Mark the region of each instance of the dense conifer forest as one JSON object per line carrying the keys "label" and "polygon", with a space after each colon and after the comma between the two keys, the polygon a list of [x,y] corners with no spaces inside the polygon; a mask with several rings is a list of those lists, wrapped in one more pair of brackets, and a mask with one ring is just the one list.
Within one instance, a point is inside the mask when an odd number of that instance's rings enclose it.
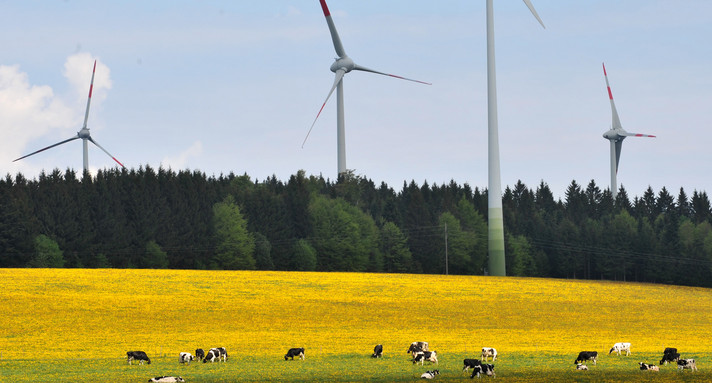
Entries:
{"label": "dense conifer forest", "polygon": [[[349,173],[335,181],[299,172],[284,182],[273,177],[255,181],[247,175],[208,176],[198,171],[181,171],[145,166],[138,169],[110,169],[98,171],[95,176],[56,169],[30,181],[20,174],[0,179],[0,267],[166,268],[349,271],[486,275],[487,271],[487,191],[465,185],[404,182],[399,189]],[[712,287],[712,212],[706,192],[694,190],[691,196],[681,188],[675,196],[665,188],[656,192],[649,187],[640,197],[630,197],[622,186],[614,201],[611,192],[590,181],[585,187],[573,180],[566,190],[564,200],[556,199],[544,181],[532,188],[520,182],[505,189],[503,199],[507,264],[507,275],[651,282]]]}

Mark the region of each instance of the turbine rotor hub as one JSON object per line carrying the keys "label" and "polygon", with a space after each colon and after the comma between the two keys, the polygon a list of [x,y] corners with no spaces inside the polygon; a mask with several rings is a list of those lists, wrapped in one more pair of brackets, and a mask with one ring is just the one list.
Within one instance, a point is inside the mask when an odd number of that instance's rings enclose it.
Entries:
{"label": "turbine rotor hub", "polygon": [[330,70],[335,73],[337,70],[341,69],[345,71],[347,73],[354,69],[356,65],[354,61],[349,57],[348,56],[344,56],[344,57],[339,58],[331,65]]}

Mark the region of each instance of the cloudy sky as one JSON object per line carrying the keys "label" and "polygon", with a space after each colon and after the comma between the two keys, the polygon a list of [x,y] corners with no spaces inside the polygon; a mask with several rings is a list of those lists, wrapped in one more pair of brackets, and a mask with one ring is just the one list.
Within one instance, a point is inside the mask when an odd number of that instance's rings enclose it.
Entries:
{"label": "cloudy sky", "polygon": [[[129,168],[144,166],[199,170],[211,175],[243,172],[260,181],[272,175],[284,181],[299,170],[333,179],[336,175],[336,97],[331,98],[302,149],[302,142],[334,80],[329,68],[336,54],[318,0],[216,1],[48,1],[5,0],[0,4],[0,172],[35,177],[42,171],[82,167],[81,142],[74,141],[14,163],[15,158],[76,135],[83,121],[93,60],[98,60],[89,124],[92,137]],[[712,2],[705,0],[612,0],[578,1],[532,0],[547,29],[542,29],[521,0],[499,0],[495,2],[499,119],[503,187],[521,181],[533,189],[543,180],[559,198],[573,179],[584,186],[592,179],[602,188],[609,188],[609,143],[601,135],[611,127],[611,114],[601,64],[605,62],[622,125],[629,132],[655,134],[657,138],[627,138],[624,143],[618,178],[632,196],[641,195],[650,185],[656,193],[664,186],[676,196],[679,189],[712,191]],[[429,86],[362,72],[351,72],[345,78],[347,167],[379,184],[382,180],[399,191],[403,182],[456,183],[487,188],[487,139],[485,1],[464,0],[328,0],[329,6],[346,51],[359,65],[433,83]],[[92,171],[116,165],[97,147],[90,146],[89,160]]]}

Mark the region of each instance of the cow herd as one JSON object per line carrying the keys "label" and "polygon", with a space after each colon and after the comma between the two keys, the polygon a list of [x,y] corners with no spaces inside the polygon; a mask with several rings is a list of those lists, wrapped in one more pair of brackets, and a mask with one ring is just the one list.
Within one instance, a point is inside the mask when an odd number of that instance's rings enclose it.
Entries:
{"label": "cow herd", "polygon": [[[468,358],[463,360],[463,373],[472,370],[470,378],[479,377],[483,375],[495,377],[495,365],[487,363],[491,357],[492,362],[497,360],[497,350],[489,347],[483,347],[479,359]],[[228,356],[225,347],[212,348],[206,353],[200,348],[195,350],[195,356],[188,352],[179,352],[179,364],[190,364],[193,360],[198,360],[204,363],[226,361]],[[425,361],[438,365],[437,352],[429,350],[428,342],[412,342],[406,352],[412,356],[412,363],[423,365]],[[676,361],[679,371],[688,370],[697,371],[695,359],[682,359],[676,348],[666,348],[658,365],[664,365]],[[598,357],[598,351],[581,351],[575,360],[576,370],[587,371],[589,367],[583,363],[591,361],[596,365]],[[631,356],[631,343],[620,342],[613,345],[608,354]],[[135,361],[150,364],[150,359],[144,351],[128,351],[127,356],[128,365]],[[290,348],[284,356],[284,360],[305,359],[305,348]],[[150,379],[149,382],[184,382],[182,377],[163,376]],[[659,371],[660,366],[639,361],[640,370]],[[427,379],[433,379],[440,374],[439,370],[431,370],[423,373],[420,378]],[[383,354],[383,345],[379,344],[374,347],[373,358],[380,358]]]}

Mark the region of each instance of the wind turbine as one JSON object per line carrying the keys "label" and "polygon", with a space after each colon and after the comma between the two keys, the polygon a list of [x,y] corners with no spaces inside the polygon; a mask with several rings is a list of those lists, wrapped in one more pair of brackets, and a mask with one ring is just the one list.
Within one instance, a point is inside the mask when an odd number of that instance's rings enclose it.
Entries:
{"label": "wind turbine", "polygon": [[[488,266],[490,275],[501,276],[506,276],[504,238],[500,168],[497,110],[496,81],[495,64],[494,33],[493,0],[487,0],[486,5],[487,31],[487,63],[488,85]],[[529,0],[523,0],[534,16],[544,28],[546,28]]]}
{"label": "wind turbine", "polygon": [[332,40],[337,56],[334,63],[331,65],[330,70],[335,73],[334,83],[307,134],[302,145],[302,149],[310,133],[330,97],[336,88],[337,94],[337,162],[338,176],[346,172],[345,137],[344,101],[343,92],[343,76],[353,70],[364,71],[429,85],[432,84],[425,82],[411,79],[370,69],[356,64],[346,53],[339,36],[325,0],[319,0],[330,31]]}
{"label": "wind turbine", "polygon": [[83,167],[84,171],[88,171],[88,140],[98,147],[122,167],[125,166],[120,162],[105,149],[100,145],[91,137],[87,124],[93,88],[94,77],[96,68],[96,59],[93,68],[89,93],[83,126],[76,136],[36,151],[16,159],[13,162],[17,161],[41,152],[74,140],[79,139],[83,139]]}
{"label": "wind turbine", "polygon": [[629,133],[622,128],[614,101],[609,83],[605,66],[603,62],[603,70],[611,106],[612,112],[612,128],[603,134],[603,137],[610,141],[610,155],[611,177],[611,190],[613,199],[615,200],[617,196],[617,182],[616,178],[620,157],[622,147],[622,143],[625,138],[630,136],[635,137],[656,137],[652,135],[637,133]]}

